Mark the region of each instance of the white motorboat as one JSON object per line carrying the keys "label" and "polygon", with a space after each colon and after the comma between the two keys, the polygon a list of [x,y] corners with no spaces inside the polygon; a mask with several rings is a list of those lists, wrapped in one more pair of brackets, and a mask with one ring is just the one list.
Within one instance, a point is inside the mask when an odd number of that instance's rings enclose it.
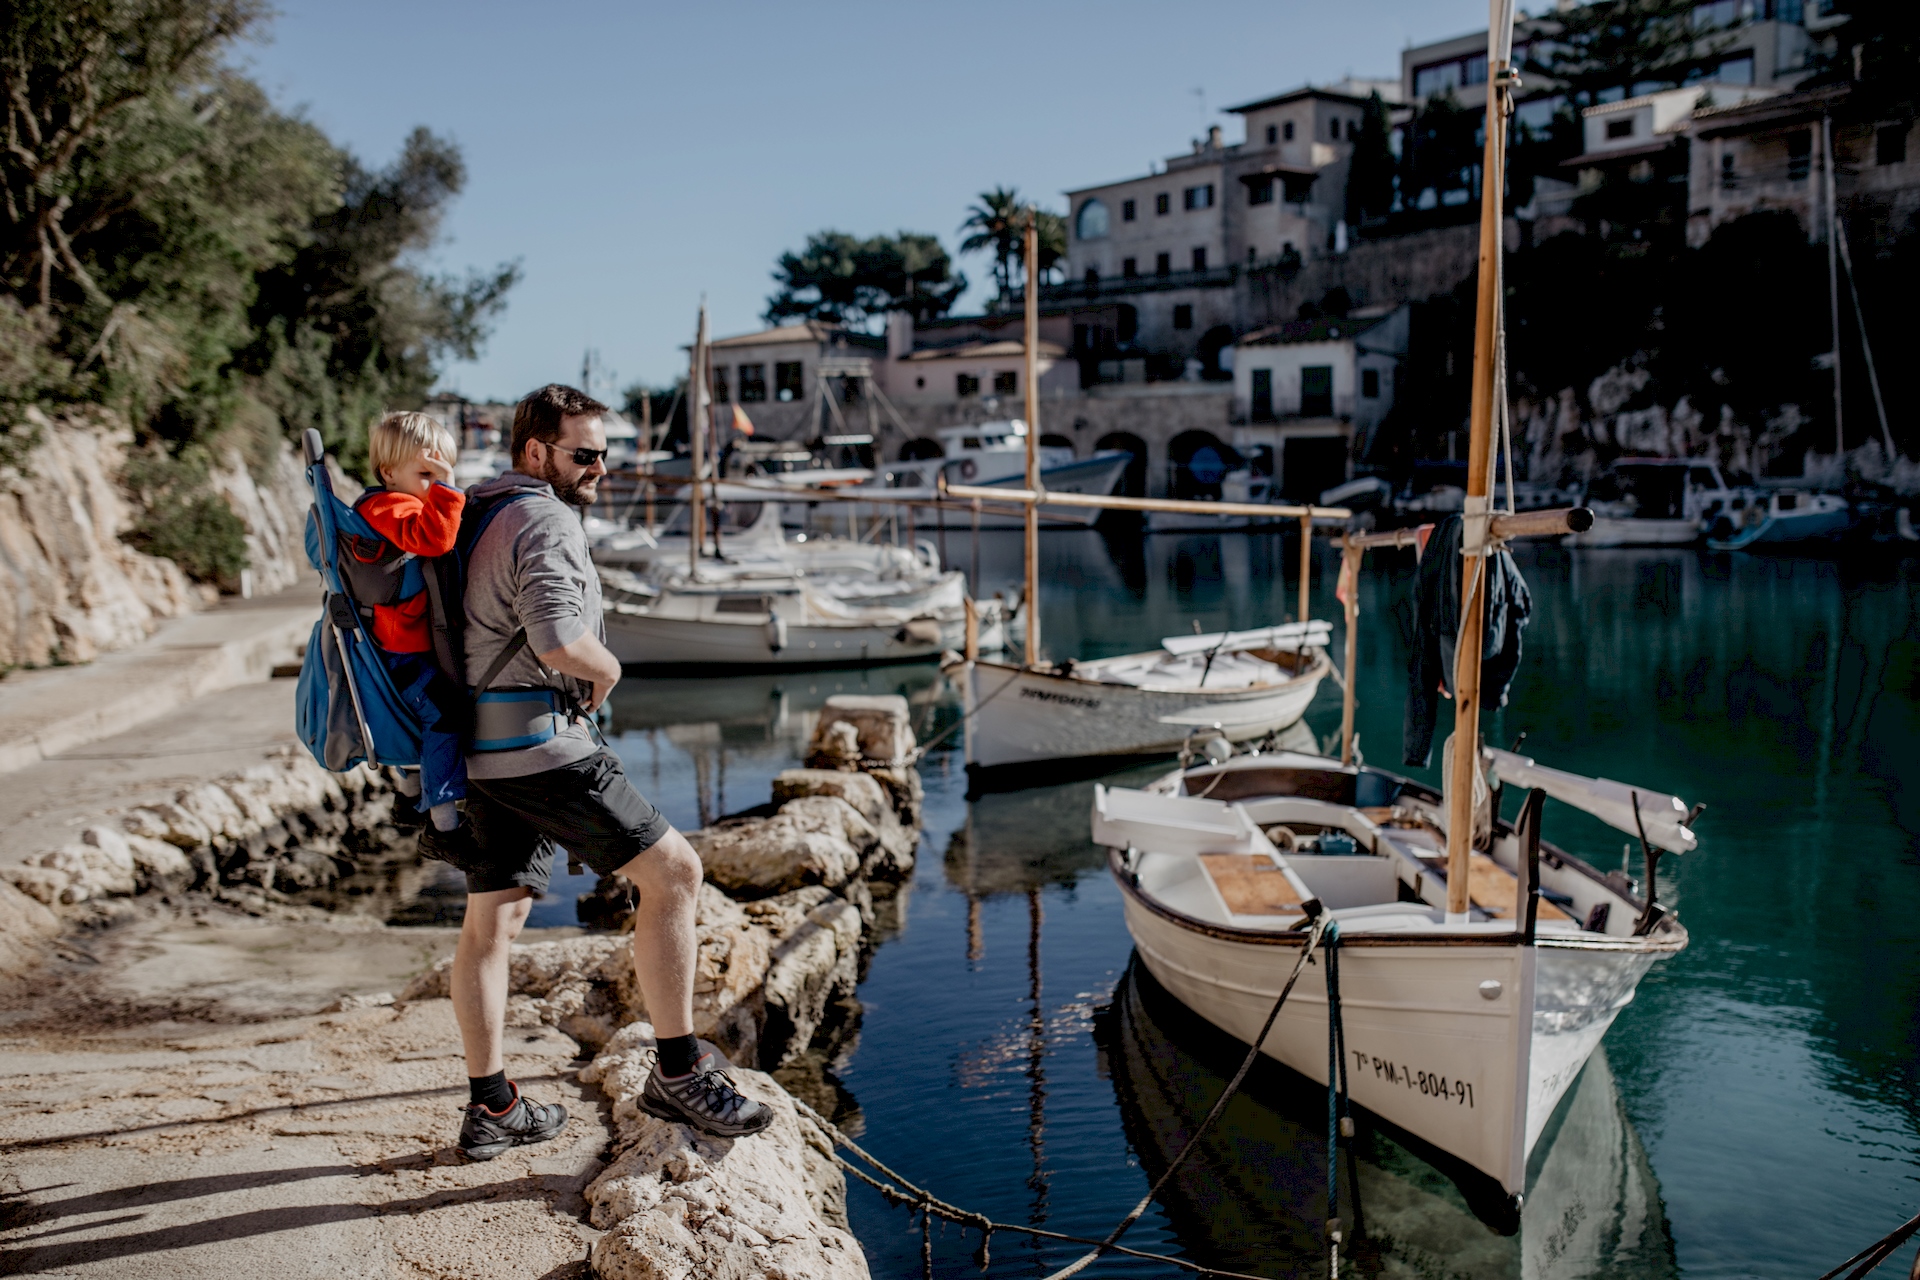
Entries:
{"label": "white motorboat", "polygon": [[[1487,846],[1470,857],[1470,909],[1460,921],[1447,914],[1446,805],[1438,792],[1391,774],[1309,754],[1243,755],[1173,772],[1143,791],[1096,787],[1092,826],[1123,895],[1126,921],[1142,962],[1179,1001],[1243,1042],[1253,1042],[1290,970],[1310,912],[1327,911],[1338,924],[1347,1080],[1353,1102],[1487,1174],[1512,1196],[1524,1191],[1528,1158],[1556,1106],[1652,964],[1685,948],[1686,929],[1618,873],[1608,874],[1540,838],[1540,802],[1531,798],[1519,828],[1493,821]],[[1675,853],[1695,847],[1685,812],[1674,798],[1550,770],[1508,753],[1486,753],[1498,779],[1539,788],[1621,828],[1621,791],[1638,805],[1650,844]],[[1329,1004],[1321,983],[1310,976],[1295,988],[1262,1046],[1266,1054],[1323,1085],[1328,1080]]]}
{"label": "white motorboat", "polygon": [[[1279,518],[1268,519],[1242,515],[1218,515],[1173,511],[1150,511],[1145,514],[1145,531],[1151,533],[1180,532],[1206,532],[1240,530],[1274,522]],[[1228,472],[1221,480],[1219,501],[1230,503],[1266,504],[1275,501],[1271,476],[1242,468]]]}
{"label": "white motorboat", "polygon": [[1588,488],[1587,503],[1595,515],[1591,529],[1564,537],[1565,546],[1599,547],[1690,545],[1699,541],[1707,527],[1723,513],[1745,506],[1745,497],[1727,486],[1716,464],[1705,460],[1626,458],[1618,461]]}
{"label": "white motorboat", "polygon": [[1715,551],[1733,551],[1829,540],[1846,531],[1854,521],[1850,504],[1843,496],[1790,487],[1750,491],[1744,510],[1729,510],[1714,517],[1708,529],[1708,546]]}
{"label": "white motorboat", "polygon": [[[821,517],[857,521],[899,518],[908,510],[903,504],[921,500],[930,504],[940,499],[939,482],[1020,490],[1025,488],[1027,423],[1015,419],[941,429],[937,434],[943,451],[942,457],[898,462],[879,470],[867,484],[846,487],[845,493],[856,496],[864,490],[886,491],[888,502],[837,503]],[[1042,486],[1051,492],[1099,496],[1113,495],[1133,457],[1124,450],[1103,450],[1079,459],[1069,447],[1041,444],[1037,448]],[[1098,520],[1100,509],[1041,504],[1041,524],[1048,527],[1089,527]],[[912,508],[912,519],[918,528],[971,524],[971,514],[926,506]],[[1004,510],[985,509],[980,513],[981,528],[1023,528],[1024,516],[1010,507]]]}
{"label": "white motorboat", "polygon": [[1331,632],[1327,623],[1309,621],[1244,632],[1171,637],[1158,650],[1043,667],[981,661],[960,664],[967,766],[979,769],[1073,758],[1173,753],[1197,731],[1215,728],[1232,742],[1261,738],[1298,722],[1332,668],[1324,649]]}

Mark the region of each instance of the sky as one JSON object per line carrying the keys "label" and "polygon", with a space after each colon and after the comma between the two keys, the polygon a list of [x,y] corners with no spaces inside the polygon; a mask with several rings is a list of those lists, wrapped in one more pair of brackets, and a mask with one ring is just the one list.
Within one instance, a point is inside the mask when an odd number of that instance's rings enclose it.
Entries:
{"label": "sky", "polygon": [[[983,190],[1005,184],[1064,211],[1064,190],[1134,176],[1220,123],[1229,143],[1242,139],[1239,119],[1222,110],[1299,86],[1352,76],[1397,78],[1402,47],[1485,29],[1487,9],[1479,0],[1218,0],[1203,4],[1030,0],[1026,3],[625,4],[556,0],[537,5],[472,0],[283,0],[264,37],[235,57],[285,109],[299,111],[371,166],[390,163],[409,131],[422,124],[462,148],[469,179],[426,266],[452,275],[516,260],[524,273],[479,360],[447,367],[439,385],[477,399],[513,400],[547,381],[579,382],[585,351],[596,350],[604,373],[591,390],[610,394],[635,381],[666,385],[682,370],[703,296],[715,336],[760,329],[775,260],[816,230],[932,232],[953,252],[967,208]],[[957,262],[973,284],[960,309],[984,304],[990,263],[971,256]]]}

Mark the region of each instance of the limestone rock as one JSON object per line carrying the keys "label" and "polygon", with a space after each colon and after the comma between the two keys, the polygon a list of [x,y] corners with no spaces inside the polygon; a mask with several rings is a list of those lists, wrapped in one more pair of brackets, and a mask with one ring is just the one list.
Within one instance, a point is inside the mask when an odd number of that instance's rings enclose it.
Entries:
{"label": "limestone rock", "polygon": [[827,698],[809,754],[826,751],[830,738],[839,733],[833,726],[839,723],[851,724],[856,733],[862,763],[887,767],[899,767],[911,764],[916,744],[910,724],[907,700],[899,695],[834,695]]}
{"label": "limestone rock", "polygon": [[689,834],[688,838],[699,854],[710,880],[738,896],[767,896],[814,883],[837,888],[860,870],[863,854],[878,841],[878,831],[851,805],[836,796],[809,796],[787,802],[773,817],[735,819]]}
{"label": "limestone rock", "polygon": [[762,1133],[739,1139],[716,1139],[647,1115],[635,1102],[654,1060],[652,1027],[638,1022],[621,1030],[581,1075],[612,1098],[619,1156],[586,1190],[593,1225],[605,1232],[592,1248],[591,1269],[604,1280],[750,1280],[862,1280],[869,1275],[863,1252],[847,1228],[845,1179],[815,1145],[785,1092],[758,1071],[734,1070],[740,1090],[773,1109],[773,1123]]}
{"label": "limestone rock", "polygon": [[858,731],[854,725],[843,720],[822,721],[817,727],[809,748],[808,765],[822,770],[853,771],[859,768],[861,757]]}
{"label": "limestone rock", "polygon": [[[786,770],[774,778],[772,791],[775,802],[792,801],[814,796],[835,796],[852,806],[875,829],[875,842],[863,848],[859,876],[887,880],[901,880],[910,875],[919,841],[917,825],[902,821],[889,789],[870,773],[808,768]],[[915,780],[918,773],[906,770]]]}
{"label": "limestone rock", "polygon": [[35,965],[40,957],[39,944],[56,933],[60,924],[59,919],[39,900],[4,880],[0,880],[0,976],[18,976]]}
{"label": "limestone rock", "polygon": [[135,866],[135,877],[139,892],[177,892],[190,886],[194,878],[194,869],[190,860],[172,843],[142,835],[130,834],[125,837]]}

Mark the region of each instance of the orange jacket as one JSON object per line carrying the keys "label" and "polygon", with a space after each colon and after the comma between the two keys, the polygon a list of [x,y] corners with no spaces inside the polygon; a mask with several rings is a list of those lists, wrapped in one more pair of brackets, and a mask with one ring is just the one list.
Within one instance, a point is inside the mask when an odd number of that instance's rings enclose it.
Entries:
{"label": "orange jacket", "polygon": [[[425,499],[386,490],[370,491],[355,507],[373,528],[403,552],[425,557],[443,556],[454,548],[466,497],[463,491],[443,484],[432,484]],[[389,651],[399,653],[422,653],[432,648],[428,611],[429,594],[425,591],[391,606],[374,606],[373,632],[376,644]]]}

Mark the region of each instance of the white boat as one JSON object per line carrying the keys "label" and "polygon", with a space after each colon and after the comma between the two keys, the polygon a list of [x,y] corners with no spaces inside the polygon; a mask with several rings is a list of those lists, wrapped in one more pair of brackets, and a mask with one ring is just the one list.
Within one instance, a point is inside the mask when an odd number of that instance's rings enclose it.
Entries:
{"label": "white boat", "polygon": [[[847,487],[844,492],[857,496],[864,489],[885,490],[890,501],[874,503],[837,503],[820,513],[822,518],[861,521],[907,517],[901,499],[933,502],[940,498],[939,483],[942,476],[949,484],[1025,489],[1027,423],[1014,419],[940,429],[937,433],[943,452],[942,457],[898,462],[878,470],[867,484]],[[1041,444],[1037,449],[1043,487],[1051,492],[1103,496],[1113,495],[1133,457],[1124,450],[1103,450],[1079,459],[1071,448]],[[1090,527],[1101,514],[1099,509],[1041,504],[1041,524],[1050,527]],[[925,506],[911,509],[915,528],[971,526],[971,514]],[[982,510],[980,517],[981,528],[1020,528],[1025,518],[1011,506],[1003,510]]]}
{"label": "white boat", "polygon": [[1690,545],[1699,541],[1707,527],[1723,513],[1745,506],[1745,496],[1727,486],[1716,464],[1706,460],[1627,458],[1619,460],[1589,488],[1586,505],[1595,513],[1591,529],[1564,537],[1564,546],[1595,547]]}
{"label": "white boat", "polygon": [[[1205,532],[1239,530],[1273,522],[1272,520],[1242,515],[1213,515],[1197,513],[1165,511],[1149,511],[1145,517],[1145,531],[1151,533],[1180,532]],[[1226,473],[1222,480],[1218,501],[1230,503],[1265,504],[1275,501],[1271,476],[1257,473],[1246,467]]]}
{"label": "white boat", "polygon": [[1232,742],[1261,738],[1298,722],[1331,668],[1324,649],[1331,632],[1327,623],[1307,621],[1245,632],[1171,637],[1156,650],[1090,661],[1028,667],[980,660],[961,665],[967,766],[978,769],[1073,758],[1173,753],[1197,731],[1215,727]]}
{"label": "white boat", "polygon": [[1752,491],[1744,509],[1720,513],[1708,528],[1708,546],[1715,551],[1733,551],[1768,546],[1797,544],[1834,538],[1852,525],[1851,506],[1843,496],[1794,488],[1773,488]]}
{"label": "white boat", "polygon": [[[1527,1160],[1556,1106],[1652,964],[1685,948],[1688,933],[1676,918],[1640,899],[1622,873],[1608,874],[1539,838],[1537,802],[1531,832],[1494,822],[1490,844],[1469,863],[1471,907],[1462,921],[1448,919],[1444,800],[1429,788],[1393,775],[1304,753],[1241,756],[1173,772],[1143,791],[1096,787],[1092,826],[1123,896],[1126,921],[1142,962],[1179,1001],[1246,1044],[1254,1041],[1305,941],[1308,912],[1325,910],[1338,924],[1347,1083],[1354,1103],[1483,1172],[1514,1198],[1525,1189]],[[1267,1055],[1323,1085],[1328,1079],[1329,1007],[1322,980],[1312,973],[1295,987],[1262,1046]],[[1498,777],[1530,779],[1616,827],[1622,825],[1613,783],[1577,778],[1499,752]],[[1663,822],[1647,822],[1647,840],[1675,852],[1694,845],[1672,797],[1628,791]],[[1529,865],[1537,867],[1541,898],[1530,912]]]}
{"label": "white boat", "polygon": [[[703,561],[700,578],[674,574],[658,581],[617,569],[601,566],[608,646],[624,666],[815,666],[860,665],[935,658],[966,643],[965,577],[955,570],[892,600],[848,597],[797,571],[755,572]],[[1004,646],[1004,628],[999,601],[978,604],[980,647],[992,649]]]}

